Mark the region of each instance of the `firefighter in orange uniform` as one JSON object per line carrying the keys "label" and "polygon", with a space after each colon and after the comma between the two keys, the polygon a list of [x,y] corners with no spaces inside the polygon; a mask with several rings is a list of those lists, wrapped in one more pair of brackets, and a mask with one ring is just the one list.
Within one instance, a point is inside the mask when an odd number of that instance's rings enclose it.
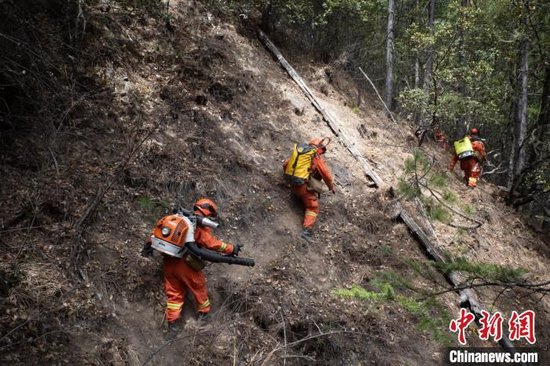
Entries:
{"label": "firefighter in orange uniform", "polygon": [[[205,319],[211,308],[207,292],[205,276],[201,269],[206,265],[198,258],[189,253],[182,258],[173,257],[168,255],[164,255],[163,264],[164,284],[164,288],[167,299],[166,310],[166,317],[169,329],[173,333],[179,332],[179,321],[184,303],[185,292],[188,288],[195,300],[197,310],[199,315],[199,319]],[[230,254],[237,255],[241,248],[241,245],[233,245],[222,241],[212,234],[210,227],[204,227],[197,224],[194,234],[195,241],[198,245],[223,254]],[[195,202],[193,209],[195,215],[210,218],[216,218],[218,210],[217,206],[211,199],[203,198]],[[148,254],[153,249],[147,249],[148,242],[144,248],[144,255]]]}
{"label": "firefighter in orange uniform", "polygon": [[445,148],[448,146],[447,139],[446,137],[439,128],[435,127],[433,130],[434,136],[434,140],[439,143],[440,147]]}
{"label": "firefighter in orange uniform", "polygon": [[312,140],[307,144],[297,144],[294,149],[292,156],[284,162],[283,167],[286,176],[289,181],[292,192],[301,199],[305,207],[305,213],[303,223],[303,230],[301,236],[308,241],[311,240],[312,230],[320,211],[319,206],[319,198],[320,192],[316,191],[312,186],[312,179],[319,181],[322,179],[330,191],[334,194],[335,188],[331,171],[327,165],[322,155],[326,152],[327,146],[330,142],[329,138],[321,139],[317,138]]}
{"label": "firefighter in orange uniform", "polygon": [[468,137],[471,144],[471,148],[467,148],[464,150],[471,150],[471,153],[467,151],[465,152],[466,156],[462,158],[458,156],[462,154],[457,151],[456,142],[455,145],[455,152],[449,166],[449,171],[453,171],[456,164],[460,159],[460,168],[464,171],[466,184],[472,188],[476,187],[478,181],[481,174],[481,165],[486,158],[487,157],[484,144],[479,137],[477,128],[472,128]]}

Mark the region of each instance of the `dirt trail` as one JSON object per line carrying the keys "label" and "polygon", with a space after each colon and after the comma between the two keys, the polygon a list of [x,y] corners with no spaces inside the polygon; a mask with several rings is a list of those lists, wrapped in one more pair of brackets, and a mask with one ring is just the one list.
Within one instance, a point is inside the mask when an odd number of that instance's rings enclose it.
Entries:
{"label": "dirt trail", "polygon": [[[106,12],[98,5],[91,15],[89,49],[104,51],[103,58],[89,58],[85,73],[99,85],[84,108],[76,110],[66,155],[59,154],[61,174],[49,167],[19,183],[25,168],[14,164],[1,165],[7,179],[1,193],[7,204],[1,219],[14,225],[55,224],[55,228],[36,231],[17,231],[12,239],[37,243],[29,252],[6,245],[6,260],[25,263],[25,256],[42,260],[28,262],[19,297],[13,294],[4,305],[14,319],[2,318],[5,329],[14,329],[0,349],[8,349],[0,361],[30,365],[34,359],[73,360],[81,364],[169,365],[173,364],[296,365],[435,365],[440,364],[442,342],[417,326],[421,319],[393,301],[365,301],[337,297],[333,291],[359,284],[373,291],[373,281],[382,276],[393,276],[423,287],[431,284],[409,264],[425,261],[425,255],[403,224],[388,219],[388,194],[369,187],[360,166],[336,139],[325,156],[336,176],[337,194],[323,194],[314,243],[308,244],[299,238],[303,209],[282,181],[282,165],[294,143],[333,134],[301,92],[254,36],[252,24],[247,19],[233,24],[209,12],[207,6],[191,1],[170,1],[173,32],[167,30],[162,21],[115,7]],[[185,328],[176,342],[166,342],[163,322],[164,302],[160,255],[150,260],[139,256],[143,241],[155,219],[175,203],[187,204],[205,194],[215,199],[221,206],[222,224],[217,234],[228,241],[246,245],[243,254],[255,258],[256,268],[210,264],[205,270],[215,317],[206,328],[196,323],[191,299],[186,299]],[[533,278],[550,278],[550,262],[542,241],[525,227],[518,216],[494,198],[496,189],[484,181],[473,193],[460,186],[457,175],[450,176],[451,188],[477,210],[476,214],[488,221],[472,236],[436,222],[436,237],[447,251],[470,259],[527,268]],[[299,60],[293,65],[387,183],[395,185],[415,141],[411,128],[388,121],[372,99],[357,107],[349,91],[355,83],[339,72],[337,84],[326,75],[326,66]],[[75,274],[68,264],[75,237],[64,220],[76,221],[104,182],[114,174],[120,176],[84,229],[83,257]],[[504,311],[536,308],[540,344],[550,344],[547,328],[550,307],[547,299],[521,298],[508,294],[497,305]],[[154,132],[139,149],[136,159],[120,172],[114,169],[130,146],[148,131]],[[422,150],[434,159],[436,168],[445,169],[449,154],[428,142]],[[17,204],[35,192],[40,199],[34,217]],[[440,296],[441,306],[454,316],[458,310],[456,293]],[[479,291],[481,301],[492,301],[495,291]],[[32,280],[31,273],[46,273],[47,284]],[[32,298],[33,291],[53,299],[43,304]],[[22,348],[27,354],[15,351],[16,337],[26,337]],[[296,105],[305,106],[302,116],[295,113]],[[42,307],[40,319],[30,310]],[[445,283],[435,271],[432,280]],[[48,187],[49,191],[37,191],[36,187]],[[74,276],[64,281],[65,272]]]}

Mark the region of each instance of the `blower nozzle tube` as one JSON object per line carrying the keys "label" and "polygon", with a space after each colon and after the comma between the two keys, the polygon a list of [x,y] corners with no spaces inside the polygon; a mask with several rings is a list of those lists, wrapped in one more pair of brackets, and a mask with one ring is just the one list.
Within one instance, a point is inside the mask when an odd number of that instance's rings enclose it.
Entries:
{"label": "blower nozzle tube", "polygon": [[173,212],[187,217],[191,219],[196,220],[199,225],[207,227],[216,228],[220,225],[216,222],[206,217],[205,217],[194,215],[192,211],[181,208],[179,209],[174,209]]}
{"label": "blower nozzle tube", "polygon": [[195,242],[186,242],[185,246],[192,254],[203,260],[216,263],[223,263],[239,265],[248,266],[254,267],[255,263],[254,259],[241,257],[224,255],[214,252],[210,250],[199,247]]}

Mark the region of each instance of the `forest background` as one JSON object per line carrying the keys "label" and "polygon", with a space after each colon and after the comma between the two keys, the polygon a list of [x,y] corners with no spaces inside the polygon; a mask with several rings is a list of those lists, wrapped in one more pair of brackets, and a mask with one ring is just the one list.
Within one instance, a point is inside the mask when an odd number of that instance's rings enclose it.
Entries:
{"label": "forest background", "polygon": [[[359,80],[363,79],[359,67],[363,69],[382,93],[389,109],[415,121],[420,144],[435,131],[442,131],[449,143],[463,136],[472,126],[479,129],[489,154],[483,176],[500,186],[506,193],[509,205],[529,213],[543,228],[549,226],[550,159],[550,3],[542,0],[507,0],[485,1],[459,0],[370,0],[280,1],[241,1],[227,4],[235,7],[254,6],[263,12],[263,27],[288,49],[307,50],[324,61],[342,67]],[[361,105],[361,91],[357,92],[357,105]]]}

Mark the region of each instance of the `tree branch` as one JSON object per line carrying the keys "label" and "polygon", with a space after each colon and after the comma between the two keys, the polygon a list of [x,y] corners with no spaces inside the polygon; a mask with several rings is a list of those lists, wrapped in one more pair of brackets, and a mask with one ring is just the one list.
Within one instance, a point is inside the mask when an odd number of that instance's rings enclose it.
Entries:
{"label": "tree branch", "polygon": [[517,283],[495,282],[486,282],[474,284],[474,283],[467,284],[436,292],[432,293],[425,297],[418,300],[424,300],[430,297],[439,296],[450,292],[454,292],[466,289],[478,288],[483,287],[502,287],[510,288],[517,287],[531,290],[538,293],[550,293],[550,288],[543,287],[550,285],[550,281],[546,281],[541,283]]}
{"label": "tree branch", "polygon": [[458,211],[451,206],[449,205],[439,198],[431,188],[421,182],[419,182],[420,185],[427,189],[438,202],[454,213],[465,219],[475,222],[478,225],[474,227],[471,229],[477,228],[483,225],[485,223],[483,222],[468,216]]}

